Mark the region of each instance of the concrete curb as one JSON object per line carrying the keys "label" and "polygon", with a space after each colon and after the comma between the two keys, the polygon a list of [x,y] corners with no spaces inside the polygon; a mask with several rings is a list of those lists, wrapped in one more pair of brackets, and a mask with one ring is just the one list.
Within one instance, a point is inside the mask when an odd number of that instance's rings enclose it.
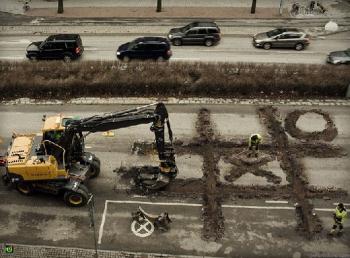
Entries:
{"label": "concrete curb", "polygon": [[182,99],[174,98],[123,98],[91,98],[77,98],[65,101],[63,100],[38,100],[26,98],[21,98],[9,101],[1,101],[0,105],[135,105],[140,105],[149,104],[157,102],[163,102],[168,105],[172,104],[176,105],[181,104],[189,105],[193,104],[198,105],[220,105],[224,104],[243,105],[269,105],[302,106],[350,106],[350,100],[346,99],[327,99],[323,100],[317,99],[306,99],[302,100],[284,99],[236,99],[228,98],[230,99],[220,98],[186,98]]}

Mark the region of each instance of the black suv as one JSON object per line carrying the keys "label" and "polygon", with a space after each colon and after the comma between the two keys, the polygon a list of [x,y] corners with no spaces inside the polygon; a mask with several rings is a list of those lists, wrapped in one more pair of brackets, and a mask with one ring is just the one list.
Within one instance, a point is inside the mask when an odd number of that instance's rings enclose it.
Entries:
{"label": "black suv", "polygon": [[45,41],[33,42],[27,47],[26,52],[27,50],[26,57],[31,60],[44,59],[48,60],[57,59],[62,59],[67,62],[79,58],[82,54],[84,50],[81,39],[79,34],[58,34],[56,35],[52,35],[48,37]]}
{"label": "black suv", "polygon": [[193,22],[181,28],[175,28],[171,29],[167,36],[170,41],[176,46],[179,46],[183,44],[203,44],[208,47],[212,46],[220,41],[221,38],[219,26],[214,22]]}
{"label": "black suv", "polygon": [[274,47],[279,48],[293,48],[299,51],[303,49],[310,44],[309,40],[309,36],[302,30],[295,28],[279,28],[263,33],[259,33],[253,36],[253,42],[252,42],[255,47],[262,47],[267,50]]}
{"label": "black suv", "polygon": [[128,61],[132,59],[139,59],[143,60],[148,59],[154,59],[159,61],[168,60],[172,55],[171,47],[169,42],[166,38],[160,37],[140,37],[130,42],[120,45],[117,50],[116,54],[117,58],[124,61]]}

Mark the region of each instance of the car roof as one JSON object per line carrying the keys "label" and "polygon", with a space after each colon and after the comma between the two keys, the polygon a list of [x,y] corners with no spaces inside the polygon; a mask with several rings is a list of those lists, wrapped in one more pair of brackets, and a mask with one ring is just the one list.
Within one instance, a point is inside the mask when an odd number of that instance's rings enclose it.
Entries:
{"label": "car roof", "polygon": [[61,40],[76,40],[81,37],[80,36],[79,34],[56,34],[54,35],[50,35],[46,40],[50,41]]}
{"label": "car roof", "polygon": [[163,43],[169,44],[168,40],[166,38],[162,37],[139,37],[134,40],[135,43],[152,43],[156,44]]}
{"label": "car roof", "polygon": [[205,21],[196,21],[192,23],[191,24],[195,27],[218,27],[218,26],[215,22]]}

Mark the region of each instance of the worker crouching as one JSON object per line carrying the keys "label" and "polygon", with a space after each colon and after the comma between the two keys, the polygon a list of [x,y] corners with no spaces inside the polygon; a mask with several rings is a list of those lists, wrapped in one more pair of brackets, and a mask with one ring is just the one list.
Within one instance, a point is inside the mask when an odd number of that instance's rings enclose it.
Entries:
{"label": "worker crouching", "polygon": [[252,134],[249,139],[249,150],[248,157],[251,157],[253,155],[256,157],[258,157],[259,144],[261,143],[262,139],[261,135],[259,134]]}

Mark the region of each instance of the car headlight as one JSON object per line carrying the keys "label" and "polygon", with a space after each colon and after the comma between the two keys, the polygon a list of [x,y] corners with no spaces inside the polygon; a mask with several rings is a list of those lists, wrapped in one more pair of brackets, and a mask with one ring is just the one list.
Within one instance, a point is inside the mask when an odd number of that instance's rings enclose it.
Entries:
{"label": "car headlight", "polygon": [[174,37],[172,36],[174,35],[170,34],[168,35],[169,39],[172,39]]}
{"label": "car headlight", "polygon": [[121,52],[117,51],[116,55],[120,55],[120,53]]}

